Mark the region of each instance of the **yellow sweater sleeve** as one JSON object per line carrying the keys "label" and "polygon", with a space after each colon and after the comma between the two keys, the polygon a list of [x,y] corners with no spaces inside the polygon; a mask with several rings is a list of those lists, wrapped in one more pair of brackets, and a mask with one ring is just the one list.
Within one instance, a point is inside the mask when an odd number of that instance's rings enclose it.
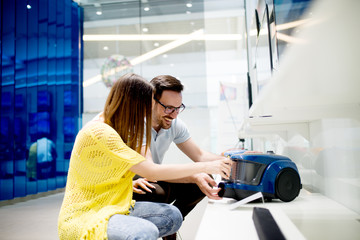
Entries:
{"label": "yellow sweater sleeve", "polygon": [[97,122],[88,126],[80,131],[75,141],[70,161],[65,194],[59,216],[58,225],[58,230],[60,239],[97,239],[107,239],[106,233],[108,220],[113,214],[127,214],[132,203],[132,180],[134,173],[129,170],[133,165],[145,160],[141,155],[127,146],[122,140],[115,130],[105,123]]}

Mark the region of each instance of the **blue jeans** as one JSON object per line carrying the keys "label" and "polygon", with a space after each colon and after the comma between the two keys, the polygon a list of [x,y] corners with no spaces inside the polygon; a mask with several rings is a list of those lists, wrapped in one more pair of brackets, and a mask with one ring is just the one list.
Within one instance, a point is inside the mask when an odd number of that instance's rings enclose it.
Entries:
{"label": "blue jeans", "polygon": [[108,224],[107,233],[109,240],[155,240],[161,237],[173,234],[180,228],[183,220],[181,213],[177,208],[169,204],[148,202],[136,202],[135,207],[131,209],[129,215],[116,214],[110,217]]}

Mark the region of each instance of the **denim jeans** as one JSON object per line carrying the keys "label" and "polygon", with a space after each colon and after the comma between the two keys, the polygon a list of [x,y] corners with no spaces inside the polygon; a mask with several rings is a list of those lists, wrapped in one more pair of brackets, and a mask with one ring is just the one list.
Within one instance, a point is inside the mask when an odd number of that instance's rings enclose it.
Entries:
{"label": "denim jeans", "polygon": [[148,202],[136,202],[135,207],[131,209],[129,215],[116,214],[110,217],[108,224],[107,234],[109,240],[155,240],[161,237],[169,235],[177,232],[181,225],[183,220],[181,213],[177,208],[169,204]]}

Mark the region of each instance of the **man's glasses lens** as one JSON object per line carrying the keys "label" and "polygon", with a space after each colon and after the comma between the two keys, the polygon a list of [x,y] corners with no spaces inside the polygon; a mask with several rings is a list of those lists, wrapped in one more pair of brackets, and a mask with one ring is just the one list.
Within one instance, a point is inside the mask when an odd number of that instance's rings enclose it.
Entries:
{"label": "man's glasses lens", "polygon": [[164,111],[165,111],[166,114],[170,114],[174,112],[175,110],[177,113],[181,113],[185,108],[185,105],[183,104],[179,107],[170,107],[166,106]]}
{"label": "man's glasses lens", "polygon": [[158,99],[154,98],[160,105],[164,107],[164,111],[166,114],[170,114],[174,112],[175,110],[177,113],[181,113],[185,108],[185,105],[183,104],[182,103],[180,107],[172,107],[166,106],[159,101]]}

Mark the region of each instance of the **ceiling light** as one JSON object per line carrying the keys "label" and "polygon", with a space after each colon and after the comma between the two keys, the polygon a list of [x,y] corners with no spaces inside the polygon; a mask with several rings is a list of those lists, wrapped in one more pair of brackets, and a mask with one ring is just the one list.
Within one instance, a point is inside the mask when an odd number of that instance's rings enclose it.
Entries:
{"label": "ceiling light", "polygon": [[193,40],[199,35],[203,35],[203,29],[202,29],[189,34],[188,34],[178,39],[146,53],[142,55],[131,60],[130,61],[131,65],[133,65],[133,66],[145,61],[154,57],[162,54],[171,50],[187,43]]}
{"label": "ceiling light", "polygon": [[301,19],[303,20],[299,20],[295,21],[282,24],[278,25],[276,25],[276,29],[277,31],[284,30],[297,27],[306,23],[310,21],[310,19]]}
{"label": "ceiling light", "polygon": [[96,14],[100,16],[101,14],[102,16],[102,12],[103,11],[100,10],[96,11]]}
{"label": "ceiling light", "polygon": [[141,30],[144,32],[148,32],[149,30],[149,29],[145,27]]}
{"label": "ceiling light", "polygon": [[[83,40],[86,41],[172,41],[183,38],[188,36],[190,34],[113,34],[109,35],[83,35]],[[192,40],[197,40],[201,41],[205,40],[214,41],[227,41],[242,40],[242,34],[199,34],[192,36]],[[155,45],[157,43],[154,43],[154,47]]]}
{"label": "ceiling light", "polygon": [[27,9],[31,9],[31,5],[29,3],[27,6]]}
{"label": "ceiling light", "polygon": [[304,39],[302,39],[291,36],[281,33],[278,32],[277,35],[277,39],[280,40],[290,43],[294,43],[303,44],[308,42]]}
{"label": "ceiling light", "polygon": [[159,47],[160,44],[157,42],[155,42],[154,45],[155,47]]}
{"label": "ceiling light", "polygon": [[[176,40],[162,46],[146,53],[131,60],[130,62],[132,66],[136,65],[152,58],[162,54],[173,49],[193,40],[198,36],[203,35],[203,29],[194,32],[193,33],[184,35]],[[87,87],[101,81],[101,75],[99,74],[83,82],[83,87]]]}
{"label": "ceiling light", "polygon": [[104,46],[103,49],[104,50],[106,51],[110,49],[109,48],[108,46]]}
{"label": "ceiling light", "polygon": [[145,8],[144,6],[144,11],[146,11],[146,12],[150,10],[150,7],[146,6]]}
{"label": "ceiling light", "polygon": [[[154,40],[158,41],[165,40],[176,40],[160,47],[135,58],[130,61],[133,66],[140,63],[159,55],[193,40],[241,40],[242,38],[241,34],[217,34],[207,35],[203,34],[203,30],[199,30],[191,34],[170,34],[134,35],[83,35],[83,41],[133,41]],[[308,20],[302,20],[293,22],[279,25],[275,26],[277,31],[296,27],[303,24],[307,23]],[[277,32],[278,39],[284,41],[289,42],[304,43],[304,40],[293,37]],[[83,87],[87,87],[97,82],[101,81],[101,75],[99,74],[83,82]],[[254,35],[257,33],[251,31],[249,35]],[[156,45],[159,43],[154,43],[154,47]]]}
{"label": "ceiling light", "polygon": [[186,11],[186,14],[191,14],[191,11]]}
{"label": "ceiling light", "polygon": [[101,81],[101,75],[99,74],[83,82],[83,87],[87,87]]}
{"label": "ceiling light", "polygon": [[192,3],[190,2],[186,4],[186,7],[191,8],[192,7]]}

